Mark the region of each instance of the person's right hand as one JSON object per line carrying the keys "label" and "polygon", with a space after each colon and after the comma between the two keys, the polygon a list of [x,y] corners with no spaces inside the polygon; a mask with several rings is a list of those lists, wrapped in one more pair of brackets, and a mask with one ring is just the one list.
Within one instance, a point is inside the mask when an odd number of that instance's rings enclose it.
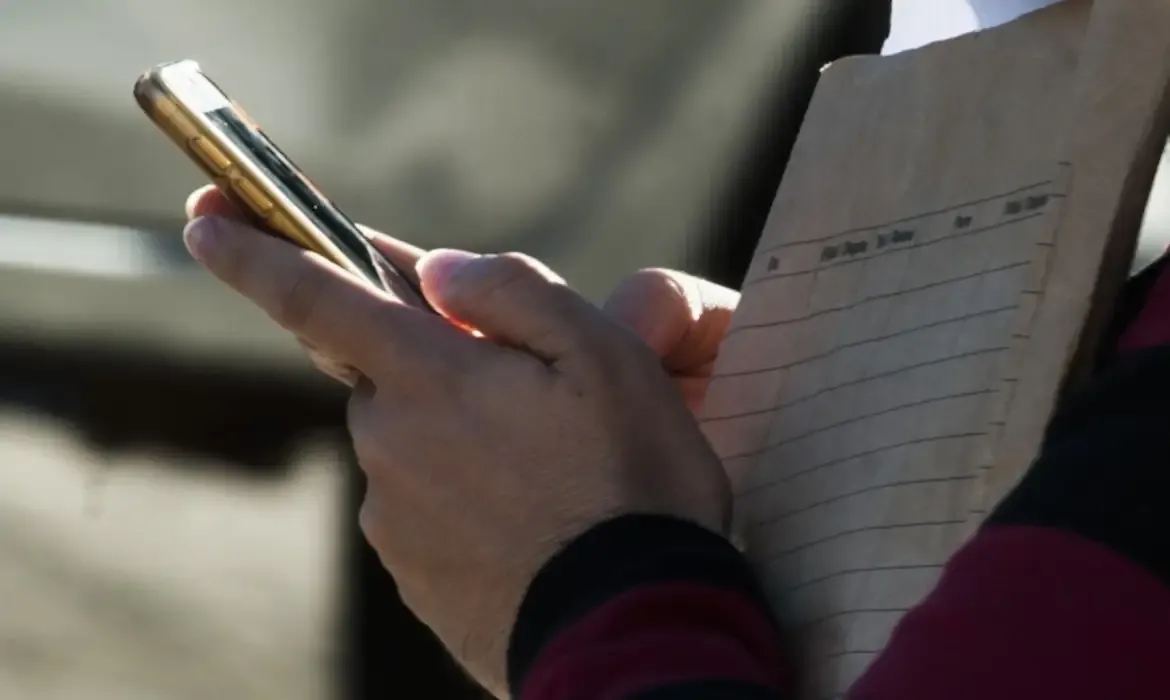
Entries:
{"label": "person's right hand", "polygon": [[361,373],[349,404],[348,425],[368,487],[360,518],[363,532],[394,577],[403,600],[486,687],[501,694],[505,689],[505,653],[520,604],[535,575],[564,545],[599,524],[631,514],[688,521],[725,537],[730,523],[730,487],[716,457],[658,361],[642,341],[577,294],[545,266],[520,254],[480,256],[458,251],[430,251],[417,265],[425,297],[453,323],[411,307],[345,273],[319,256],[222,217],[205,216],[188,227],[185,238],[194,257],[223,282],[256,304],[284,328]]}
{"label": "person's right hand", "polygon": [[706,393],[720,345],[727,331],[740,297],[738,292],[681,272],[663,269],[645,269],[631,275],[616,288],[605,304],[607,314],[633,331],[655,352],[674,381],[689,408],[696,412]]}

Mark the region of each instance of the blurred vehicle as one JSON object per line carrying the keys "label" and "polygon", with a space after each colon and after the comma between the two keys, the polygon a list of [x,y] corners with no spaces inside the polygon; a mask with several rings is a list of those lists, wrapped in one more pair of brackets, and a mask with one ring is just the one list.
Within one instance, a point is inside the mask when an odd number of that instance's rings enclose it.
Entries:
{"label": "blurred vehicle", "polygon": [[[340,459],[344,394],[312,372],[296,344],[250,307],[215,284],[189,261],[180,243],[183,198],[203,180],[139,112],[129,93],[134,78],[153,63],[187,57],[199,60],[349,215],[421,246],[450,245],[482,250],[522,250],[545,260],[594,299],[632,269],[653,265],[689,268],[734,284],[754,246],[819,65],[847,52],[875,51],[885,33],[883,3],[753,3],[742,0],[650,0],[634,3],[431,0],[275,0],[148,3],[138,0],[25,0],[0,9],[0,400],[58,417],[103,451],[157,447],[217,459],[275,479],[308,435],[335,434]],[[405,688],[426,688],[429,698],[474,694],[427,634],[397,602],[391,582],[351,525],[346,534],[339,684],[345,698],[391,697]],[[352,479],[352,509],[360,499],[360,480]]]}
{"label": "blurred vehicle", "polygon": [[[877,52],[888,31],[890,0],[642,0],[636,3],[436,0],[171,0],[11,0],[0,7],[0,321],[0,400],[70,423],[101,451],[155,446],[218,459],[265,478],[278,478],[308,436],[331,435],[344,461],[343,392],[312,372],[297,346],[264,317],[215,284],[189,261],[181,245],[182,201],[202,178],[139,112],[129,93],[135,76],[156,62],[197,58],[332,198],[354,218],[420,246],[460,246],[478,250],[521,250],[545,260],[590,297],[599,298],[622,276],[642,266],[678,266],[736,286],[753,251],[820,66],[845,54]],[[397,602],[391,582],[350,524],[347,529],[340,690],[345,699],[400,697],[406,688],[444,699],[474,694],[427,634]],[[352,479],[351,508],[360,501],[360,481]]]}
{"label": "blurred vehicle", "polygon": [[[596,297],[627,271],[646,265],[690,266],[708,238],[713,215],[756,123],[758,104],[770,97],[783,66],[794,60],[784,32],[808,22],[800,2],[766,9],[744,2],[654,0],[630,6],[576,2],[556,5],[517,1],[485,7],[468,2],[257,0],[244,9],[227,1],[154,3],[79,1],[7,4],[0,27],[0,150],[8,167],[0,167],[0,341],[9,355],[52,364],[62,391],[52,392],[33,371],[6,381],[7,393],[72,417],[99,447],[159,439],[262,467],[279,464],[303,431],[336,423],[335,405],[314,411],[320,396],[338,397],[309,372],[294,343],[193,268],[180,247],[181,201],[202,179],[140,115],[128,94],[133,78],[155,62],[183,57],[198,58],[353,218],[423,246],[452,245],[487,250],[523,250],[546,260],[580,288]],[[80,382],[80,374],[114,376],[94,368],[110,361],[123,367],[112,384]],[[263,394],[254,401],[224,401],[228,391]],[[117,396],[117,412],[103,408]]]}
{"label": "blurred vehicle", "polygon": [[[197,58],[349,215],[413,243],[528,252],[543,259],[595,299],[632,269],[649,265],[687,267],[733,279],[752,246],[782,167],[786,144],[825,48],[796,40],[821,18],[807,2],[758,4],[737,0],[541,3],[524,0],[485,4],[461,1],[283,0],[172,2],[26,1],[0,9],[0,14],[0,330],[0,399],[58,417],[102,451],[156,447],[209,457],[276,478],[308,435],[340,433],[344,394],[312,372],[296,345],[262,316],[211,281],[188,260],[180,241],[183,199],[202,179],[141,115],[129,94],[134,77],[157,61]],[[393,585],[351,525],[346,535],[339,683],[345,698],[393,697],[404,688],[427,688],[429,698],[474,693],[394,596]],[[352,509],[360,498],[360,480],[352,479]]]}

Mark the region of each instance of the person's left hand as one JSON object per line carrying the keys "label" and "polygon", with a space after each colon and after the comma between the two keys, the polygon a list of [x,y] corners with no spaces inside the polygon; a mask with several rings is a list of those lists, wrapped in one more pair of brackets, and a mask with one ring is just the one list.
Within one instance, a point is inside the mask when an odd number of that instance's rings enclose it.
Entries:
{"label": "person's left hand", "polygon": [[628,277],[619,285],[605,302],[604,309],[610,316],[635,332],[658,356],[691,410],[698,411],[706,395],[720,346],[727,332],[740,297],[738,292],[686,273],[667,269],[653,268],[641,270]]}
{"label": "person's left hand", "polygon": [[433,251],[417,264],[425,295],[444,315],[485,335],[481,339],[439,316],[407,307],[315,255],[222,217],[201,217],[188,227],[187,242],[194,255],[221,280],[258,305],[283,327],[362,373],[349,406],[349,428],[368,483],[360,518],[363,531],[397,582],[403,600],[489,690],[504,695],[505,650],[518,607],[534,575],[562,545],[599,522],[627,513],[657,514],[686,519],[726,536],[730,518],[729,485],[719,462],[654,354],[635,336],[571,290],[548,269],[523,255],[479,256],[453,251]]}

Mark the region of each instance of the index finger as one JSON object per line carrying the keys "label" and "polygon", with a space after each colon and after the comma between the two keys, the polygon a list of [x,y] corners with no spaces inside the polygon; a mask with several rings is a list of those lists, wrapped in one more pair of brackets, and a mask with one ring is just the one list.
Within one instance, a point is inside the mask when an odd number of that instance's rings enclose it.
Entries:
{"label": "index finger", "polygon": [[385,378],[417,380],[441,365],[443,372],[451,372],[466,351],[466,336],[438,316],[408,307],[311,252],[226,218],[202,217],[188,225],[185,237],[192,254],[219,279],[257,305],[281,326],[352,366],[372,379]]}
{"label": "index finger", "polygon": [[[419,281],[415,265],[426,251],[383,233],[357,223],[358,228],[376,249],[390,261],[396,269],[417,285]],[[195,190],[188,198],[184,207],[188,219],[192,220],[205,216],[219,216],[247,223],[247,216],[215,185],[208,185]]]}
{"label": "index finger", "polygon": [[416,267],[418,262],[426,252],[425,250],[359,224],[358,228],[366,235],[372,246],[393,263],[397,270],[409,278],[417,286],[420,281]]}

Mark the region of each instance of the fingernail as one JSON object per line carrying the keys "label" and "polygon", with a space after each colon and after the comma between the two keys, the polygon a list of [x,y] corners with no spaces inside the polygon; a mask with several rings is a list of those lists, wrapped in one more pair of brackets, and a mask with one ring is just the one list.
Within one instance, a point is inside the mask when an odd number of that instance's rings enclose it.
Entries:
{"label": "fingernail", "polygon": [[214,189],[215,185],[209,185],[197,189],[190,194],[185,202],[184,209],[188,219],[193,219],[195,215],[195,208],[201,199],[206,195],[209,190]]}
{"label": "fingernail", "polygon": [[452,249],[435,249],[424,255],[416,264],[416,270],[424,284],[428,286],[442,286],[447,282],[462,268],[468,263],[482,256],[467,251]]}
{"label": "fingernail", "polygon": [[185,245],[193,258],[202,263],[206,263],[220,233],[221,225],[214,217],[200,217],[189,223],[184,229],[183,236]]}

